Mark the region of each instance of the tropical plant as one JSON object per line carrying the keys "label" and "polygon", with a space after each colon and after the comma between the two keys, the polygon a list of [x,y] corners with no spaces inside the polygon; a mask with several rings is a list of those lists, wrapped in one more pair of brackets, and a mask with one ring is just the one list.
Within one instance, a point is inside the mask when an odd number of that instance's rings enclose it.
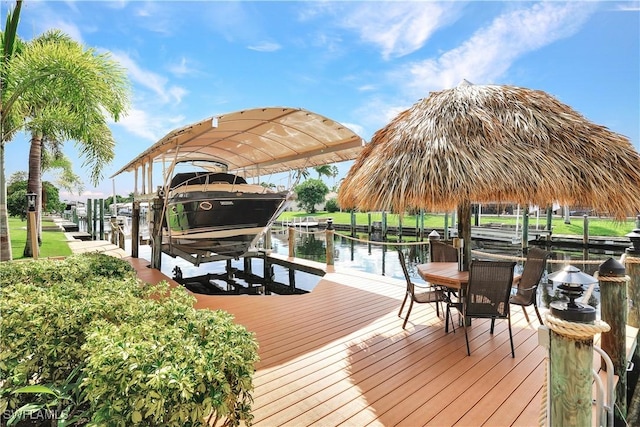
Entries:
{"label": "tropical plant", "polygon": [[294,187],[297,198],[298,204],[309,213],[316,213],[316,204],[322,203],[326,195],[330,191],[323,181],[316,179],[309,179]]}
{"label": "tropical plant", "polygon": [[[85,50],[81,45],[58,30],[48,32],[25,45],[24,49],[12,59],[10,66],[12,78],[7,88],[14,88],[13,84],[26,81],[49,66],[41,58],[56,59],[57,66],[53,77],[45,78],[37,97],[24,96],[23,110],[26,114],[26,128],[31,134],[29,157],[29,181],[27,191],[35,193],[38,197],[36,218],[40,218],[42,187],[41,177],[43,149],[48,143],[56,153],[64,140],[74,140],[80,142],[83,154],[92,171],[92,179],[95,184],[100,180],[102,167],[113,159],[115,143],[106,122],[105,113],[117,121],[126,108],[128,84],[124,70],[106,54],[98,54],[92,49]],[[25,256],[31,255],[30,240],[26,241]],[[72,82],[72,86],[59,83],[61,79]]]}
{"label": "tropical plant", "polygon": [[0,53],[0,104],[3,106],[0,109],[0,261],[8,260],[12,260],[12,250],[10,242],[10,238],[7,209],[7,196],[4,169],[4,163],[5,153],[4,146],[5,142],[11,140],[15,132],[17,119],[17,115],[11,114],[6,104],[9,99],[6,88],[8,77],[7,66],[15,52],[19,50],[20,41],[17,37],[17,29],[22,2],[17,0],[15,9],[8,11],[5,27],[5,31],[0,33],[0,47],[2,50]]}
{"label": "tropical plant", "polygon": [[[85,160],[83,166],[90,166],[91,180],[95,185],[101,179],[103,167],[114,158],[114,141],[107,124],[105,114],[117,121],[127,107],[129,84],[124,71],[108,54],[97,54],[93,48],[85,50],[82,46],[60,31],[53,30],[24,45],[19,52],[14,51],[11,56],[3,55],[2,132],[2,147],[18,130],[27,130],[31,135],[29,162],[29,180],[28,191],[41,195],[41,175],[43,156],[43,144],[55,152],[63,141],[74,140],[80,143],[81,155]],[[12,35],[6,30],[5,40],[12,36],[16,41],[15,28],[18,22],[16,17]],[[31,253],[29,240],[24,251]],[[2,245],[3,259],[11,259],[4,256],[4,239]]]}
{"label": "tropical plant", "polygon": [[252,378],[258,357],[256,337],[243,327],[234,323],[231,315],[222,311],[198,310],[193,308],[194,298],[184,288],[170,288],[168,284],[146,285],[139,282],[131,265],[122,259],[96,253],[70,256],[63,260],[41,260],[0,264],[0,371],[0,413],[36,414],[40,411],[54,411],[58,427],[81,417],[91,425],[135,425],[178,426],[251,424]]}

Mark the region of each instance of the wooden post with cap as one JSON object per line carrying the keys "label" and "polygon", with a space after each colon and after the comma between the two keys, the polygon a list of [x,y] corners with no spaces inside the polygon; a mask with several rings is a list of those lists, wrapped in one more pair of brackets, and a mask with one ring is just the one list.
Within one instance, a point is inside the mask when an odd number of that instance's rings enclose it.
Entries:
{"label": "wooden post with cap", "polygon": [[333,266],[334,264],[334,233],[333,222],[332,218],[327,219],[326,238],[326,264]]}
{"label": "wooden post with cap", "polygon": [[[614,369],[614,374],[618,376],[618,381],[616,387],[616,400],[615,404],[618,409],[614,415],[620,422],[626,418],[627,412],[627,365],[626,342],[627,306],[627,279],[624,266],[612,258],[610,258],[600,265],[598,272],[598,277],[601,296],[601,319],[612,328],[601,335],[601,348],[611,359]],[[606,369],[606,363],[601,365]]]}
{"label": "wooden post with cap", "polygon": [[572,425],[581,426],[592,425],[592,391],[593,345],[595,335],[610,330],[606,322],[596,321],[595,308],[576,301],[583,291],[582,285],[598,282],[594,277],[582,272],[573,266],[567,264],[565,268],[548,276],[548,280],[560,283],[559,288],[568,300],[555,301],[550,304],[550,309],[545,318],[545,326],[550,329],[548,342],[549,358],[548,409],[549,425],[556,426]]}

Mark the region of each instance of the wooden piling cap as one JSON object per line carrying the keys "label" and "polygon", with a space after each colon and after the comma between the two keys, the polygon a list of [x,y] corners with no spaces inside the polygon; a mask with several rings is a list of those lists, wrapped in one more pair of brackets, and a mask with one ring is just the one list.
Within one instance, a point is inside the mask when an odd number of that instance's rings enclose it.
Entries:
{"label": "wooden piling cap", "polygon": [[624,265],[615,259],[611,257],[601,264],[598,271],[598,276],[615,277],[620,277],[625,276],[626,272]]}

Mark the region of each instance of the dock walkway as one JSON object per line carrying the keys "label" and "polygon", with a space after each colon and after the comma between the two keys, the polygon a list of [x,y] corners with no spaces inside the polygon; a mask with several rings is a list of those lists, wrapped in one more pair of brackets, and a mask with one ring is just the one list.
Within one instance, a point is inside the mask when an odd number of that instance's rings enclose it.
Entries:
{"label": "dock walkway", "polygon": [[[514,309],[512,315],[513,335],[516,357],[511,358],[507,325],[505,321],[497,321],[494,335],[489,335],[489,321],[476,320],[469,331],[472,356],[467,356],[463,330],[445,334],[443,319],[439,318],[431,304],[415,304],[405,331],[397,314],[405,291],[403,281],[377,275],[300,260],[326,272],[312,292],[301,295],[195,295],[197,309],[224,310],[232,314],[237,322],[255,334],[259,344],[260,361],[256,365],[252,408],[255,426],[414,426],[418,425],[439,426],[529,426],[538,425],[544,391],[547,352],[538,343],[538,322],[532,315],[533,323],[526,322],[521,308]],[[76,242],[71,248],[76,252],[99,251],[126,259],[136,270],[140,279],[150,284],[164,281],[180,286],[158,270],[149,268],[149,260],[125,256],[118,247],[107,242]]]}
{"label": "dock walkway", "polygon": [[[467,357],[463,331],[445,334],[443,321],[430,304],[419,304],[414,307],[406,330],[397,314],[405,289],[402,281],[351,270],[330,268],[311,293],[302,295],[272,296],[196,295],[196,309],[222,309],[234,315],[237,322],[256,334],[260,358],[254,377],[254,424],[258,426],[338,426],[491,425],[537,425],[543,388],[546,351],[537,344],[537,324],[527,324],[521,310],[515,310],[513,322],[516,359],[511,359],[506,322],[497,322],[494,336],[489,335],[489,324],[485,321],[475,321],[470,333],[472,355]],[[73,243],[74,252],[99,251],[124,258],[136,269],[141,280],[152,284],[163,280],[179,285],[157,270],[148,268],[148,260],[123,256],[114,244],[93,241]]]}

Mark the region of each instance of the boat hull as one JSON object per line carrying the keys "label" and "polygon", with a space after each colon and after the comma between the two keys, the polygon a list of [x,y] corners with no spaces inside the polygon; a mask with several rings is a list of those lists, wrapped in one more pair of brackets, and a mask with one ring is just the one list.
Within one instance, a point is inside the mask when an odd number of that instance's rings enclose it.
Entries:
{"label": "boat hull", "polygon": [[246,254],[255,244],[267,227],[271,225],[284,209],[288,201],[288,192],[270,193],[248,193],[240,191],[229,192],[225,191],[184,191],[169,197],[167,204],[167,233],[170,243],[183,251],[196,254],[214,254],[236,258]]}

